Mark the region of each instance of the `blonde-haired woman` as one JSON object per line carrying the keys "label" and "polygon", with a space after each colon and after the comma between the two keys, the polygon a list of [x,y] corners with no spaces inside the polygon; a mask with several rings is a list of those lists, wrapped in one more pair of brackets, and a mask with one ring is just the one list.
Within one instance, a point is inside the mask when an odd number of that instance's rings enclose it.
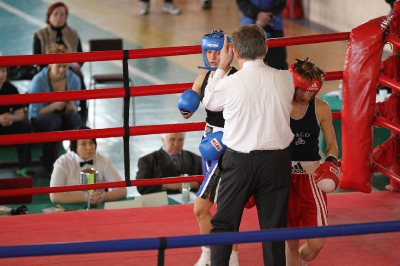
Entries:
{"label": "blonde-haired woman", "polygon": [[[49,132],[65,130],[71,130],[81,125],[82,121],[78,113],[79,101],[71,101],[45,102],[39,103],[34,103],[29,105],[29,118],[34,132]],[[30,84],[27,93],[61,92],[81,89],[81,84],[78,76],[69,69],[67,64],[50,64],[41,71],[35,75]],[[50,177],[55,159],[54,148],[57,142],[45,142],[43,145],[43,154],[41,158],[42,171],[41,175],[44,177]],[[54,44],[50,47],[49,52],[55,54],[68,52],[64,45]]]}

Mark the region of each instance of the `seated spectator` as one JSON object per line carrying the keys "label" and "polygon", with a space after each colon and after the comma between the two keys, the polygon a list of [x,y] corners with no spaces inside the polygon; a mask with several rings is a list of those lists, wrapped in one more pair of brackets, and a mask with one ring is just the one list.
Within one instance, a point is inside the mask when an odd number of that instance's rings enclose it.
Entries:
{"label": "seated spectator", "polygon": [[[34,33],[33,54],[46,54],[50,53],[50,47],[55,43],[64,45],[69,52],[83,52],[80,39],[76,30],[67,25],[68,11],[68,7],[62,2],[56,2],[49,6],[46,13],[46,22],[48,25]],[[84,82],[84,78],[81,69],[83,62],[78,63],[70,63],[69,67],[80,79],[82,91],[86,89]],[[87,113],[86,100],[81,100],[80,105],[81,109],[80,112],[83,120],[86,121],[87,117]],[[43,69],[46,65],[39,66],[39,70]]]}
{"label": "seated spectator", "polygon": [[[110,160],[96,151],[97,145],[96,139],[80,139],[70,141],[70,151],[58,158],[54,165],[54,169],[50,181],[50,187],[55,187],[75,185],[80,185],[80,171],[81,171],[87,168],[94,168],[98,173],[98,183],[105,182],[113,182],[122,181],[121,177]],[[105,202],[118,200],[126,197],[127,190],[124,186],[123,188],[115,188],[105,192],[102,190],[96,190],[90,194],[90,203],[94,205],[99,205]],[[76,203],[87,202],[87,191],[75,191],[73,192],[50,193],[50,198],[53,203]],[[81,126],[76,129],[90,129],[89,127]]]}
{"label": "seated spectator", "polygon": [[[78,113],[79,101],[62,101],[54,102],[34,103],[29,105],[29,119],[34,132],[49,132],[65,130],[71,130],[81,125],[82,121]],[[49,66],[44,68],[42,71],[35,75],[28,88],[28,93],[57,92],[75,90],[80,90],[81,86],[78,76],[68,69],[68,64],[49,64]],[[50,177],[52,170],[53,164],[56,158],[54,151],[57,144],[56,142],[47,142],[43,144],[43,154],[41,158],[42,172],[40,175],[44,177]],[[67,51],[63,45],[55,44],[49,50],[50,53],[66,53]]]}
{"label": "seated spectator", "polygon": [[[0,105],[0,135],[17,134],[26,133],[30,133],[31,129],[29,123],[25,119],[24,105]],[[30,165],[31,161],[31,149],[30,144],[21,144],[17,145],[16,144],[18,156],[19,162],[19,169],[17,170],[17,174],[22,175],[27,175],[26,171],[26,167]],[[17,88],[9,82],[7,81],[8,69],[5,67],[0,67],[0,95],[8,95],[19,94]]]}
{"label": "seated spectator", "polygon": [[[166,134],[162,134],[161,139],[163,144],[162,148],[143,157],[139,158],[138,163],[138,171],[136,177],[137,180],[144,179],[181,176],[185,174],[192,175],[202,175],[201,157],[191,152],[183,150],[183,148],[185,137],[185,133],[170,133]],[[172,194],[181,193],[182,189],[182,183],[176,183],[174,184],[168,184],[149,186],[138,186],[137,188],[139,193],[144,194],[154,193],[163,191],[167,191],[168,194]],[[201,182],[191,182],[190,185],[192,190],[197,191]]]}

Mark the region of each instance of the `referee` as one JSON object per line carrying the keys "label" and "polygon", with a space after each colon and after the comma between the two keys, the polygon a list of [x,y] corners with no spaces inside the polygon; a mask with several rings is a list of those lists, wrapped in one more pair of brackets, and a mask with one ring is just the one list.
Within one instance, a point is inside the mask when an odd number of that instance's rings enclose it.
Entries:
{"label": "referee", "polygon": [[[285,228],[287,221],[288,195],[291,177],[291,160],[287,148],[294,137],[290,127],[290,113],[292,108],[291,103],[294,92],[294,85],[292,75],[286,70],[277,70],[267,66],[262,62],[268,50],[265,32],[262,28],[253,24],[247,24],[239,27],[232,35],[232,45],[228,44],[225,35],[225,42],[220,54],[220,64],[213,77],[209,79],[203,102],[206,108],[212,111],[222,111],[225,119],[225,129],[222,141],[228,147],[222,159],[222,166],[223,170],[217,194],[217,210],[211,221],[212,227],[211,233],[237,232],[239,228],[244,207],[250,197],[254,193],[261,229]],[[285,265],[285,242],[262,242],[264,265]],[[211,246],[211,265],[228,266],[232,245]],[[233,52],[239,64],[240,70],[234,74],[224,78],[225,70],[231,60]]]}

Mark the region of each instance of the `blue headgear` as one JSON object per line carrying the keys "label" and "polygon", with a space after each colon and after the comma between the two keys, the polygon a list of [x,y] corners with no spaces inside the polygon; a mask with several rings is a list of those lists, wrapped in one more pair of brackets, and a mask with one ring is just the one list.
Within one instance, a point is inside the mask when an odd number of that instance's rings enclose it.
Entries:
{"label": "blue headgear", "polygon": [[[209,50],[214,50],[219,51],[223,48],[224,42],[224,33],[222,30],[218,29],[214,29],[212,32],[207,34],[203,36],[201,43],[202,51],[202,55],[205,66],[206,67],[203,67],[199,66],[198,68],[206,69],[212,71],[214,71],[218,68],[211,68],[208,61],[206,57],[206,51]],[[226,36],[228,37],[228,44],[232,41],[230,36]]]}

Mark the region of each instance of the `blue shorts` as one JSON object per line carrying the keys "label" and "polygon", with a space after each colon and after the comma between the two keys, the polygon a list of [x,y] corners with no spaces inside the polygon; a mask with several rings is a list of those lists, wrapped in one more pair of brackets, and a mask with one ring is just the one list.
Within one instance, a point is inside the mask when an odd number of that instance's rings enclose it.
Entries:
{"label": "blue shorts", "polygon": [[197,196],[202,198],[205,199],[211,192],[210,201],[214,203],[216,190],[221,174],[221,172],[218,167],[218,159],[210,161],[205,159],[206,158],[202,158],[202,169],[204,177],[204,179],[197,193]]}
{"label": "blue shorts", "polygon": [[[214,160],[207,160],[202,157],[202,170],[204,177],[204,179],[197,193],[197,197],[201,198],[206,199],[211,192],[210,201],[213,202],[216,200],[215,197],[216,189],[218,185],[221,174],[221,172],[218,166],[218,159]],[[219,131],[223,131],[223,128],[212,126],[207,123],[203,136],[203,138],[212,133]]]}

